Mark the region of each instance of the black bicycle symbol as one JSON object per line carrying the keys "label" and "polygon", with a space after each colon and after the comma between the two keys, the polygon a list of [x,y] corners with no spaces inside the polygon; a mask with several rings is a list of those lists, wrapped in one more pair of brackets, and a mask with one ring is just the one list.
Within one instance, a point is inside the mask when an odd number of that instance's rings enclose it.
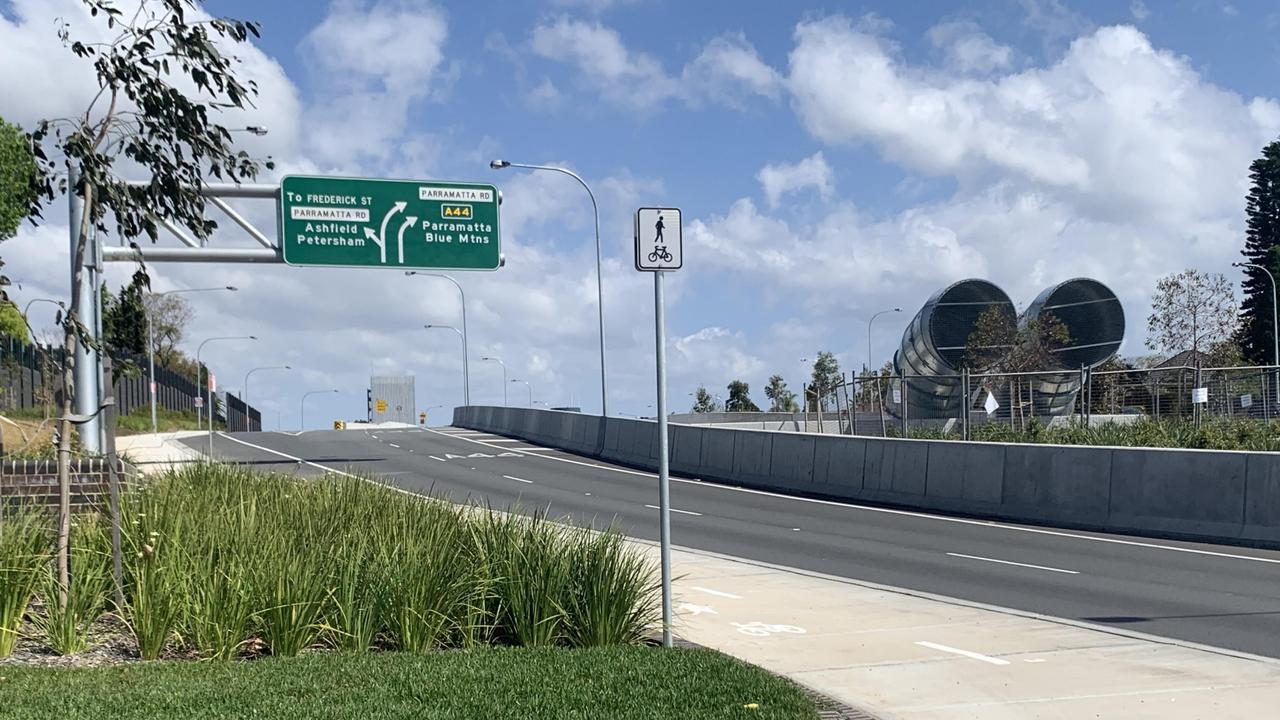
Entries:
{"label": "black bicycle symbol", "polygon": [[656,262],[660,260],[664,262],[670,262],[674,259],[665,246],[657,246],[648,256],[648,262]]}

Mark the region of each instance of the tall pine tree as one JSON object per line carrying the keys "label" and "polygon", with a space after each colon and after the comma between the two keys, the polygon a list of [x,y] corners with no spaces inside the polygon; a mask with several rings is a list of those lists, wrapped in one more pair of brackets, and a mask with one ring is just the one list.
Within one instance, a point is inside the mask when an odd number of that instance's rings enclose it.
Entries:
{"label": "tall pine tree", "polygon": [[[1272,252],[1280,243],[1280,139],[1263,148],[1262,156],[1250,165],[1251,188],[1247,197],[1247,229],[1244,255],[1248,262],[1264,266],[1280,281],[1280,252]],[[1240,345],[1247,359],[1260,364],[1271,364],[1274,360],[1272,289],[1271,282],[1263,271],[1253,267],[1246,267],[1243,285],[1242,322],[1240,333]]]}

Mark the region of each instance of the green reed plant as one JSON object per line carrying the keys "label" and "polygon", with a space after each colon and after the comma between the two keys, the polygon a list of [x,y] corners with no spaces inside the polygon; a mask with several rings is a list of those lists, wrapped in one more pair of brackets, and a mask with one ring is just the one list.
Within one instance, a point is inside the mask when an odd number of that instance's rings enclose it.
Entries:
{"label": "green reed plant", "polygon": [[565,630],[567,643],[575,648],[638,643],[661,618],[659,609],[661,586],[655,567],[643,554],[628,548],[616,526],[601,534],[578,529],[576,541],[572,547],[571,580],[572,589],[567,600]]}
{"label": "green reed plant", "polygon": [[109,529],[106,522],[99,515],[84,515],[74,520],[70,538],[69,583],[66,594],[66,605],[62,606],[58,601],[60,587],[53,569],[48,566],[40,579],[41,595],[44,600],[42,611],[31,618],[37,633],[57,655],[69,655],[88,648],[90,628],[107,607],[112,587]]}
{"label": "green reed plant", "polygon": [[525,646],[546,646],[559,644],[564,638],[566,600],[571,589],[572,539],[563,526],[549,521],[544,511],[536,511],[529,517],[513,514],[500,514],[491,509],[480,515],[478,534],[499,609],[495,622],[497,636],[510,643]]}
{"label": "green reed plant", "polygon": [[[48,572],[52,537],[48,516],[33,508],[3,509],[4,515],[0,517],[0,658],[11,655],[17,644],[23,620],[42,575]],[[52,599],[57,603],[56,591]]]}

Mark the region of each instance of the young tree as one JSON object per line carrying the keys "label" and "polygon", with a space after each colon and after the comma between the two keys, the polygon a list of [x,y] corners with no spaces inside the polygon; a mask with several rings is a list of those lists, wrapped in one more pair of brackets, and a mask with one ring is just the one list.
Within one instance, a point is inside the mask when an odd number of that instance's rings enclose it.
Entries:
{"label": "young tree", "polygon": [[[1274,251],[1280,244],[1280,139],[1267,145],[1250,167],[1251,188],[1246,200],[1246,240],[1243,254],[1247,262],[1262,266],[1271,272],[1273,277],[1280,281],[1280,259]],[[1274,337],[1277,330],[1273,327],[1272,282],[1263,271],[1255,267],[1246,267],[1243,285],[1244,298],[1241,307],[1239,341],[1243,354],[1248,360],[1261,364],[1274,363]]]}
{"label": "young tree", "polygon": [[759,407],[749,398],[749,384],[743,381],[735,379],[728,384],[727,388],[728,394],[725,404],[725,411],[730,412],[759,412]]}
{"label": "young tree", "polygon": [[787,385],[781,376],[776,374],[771,376],[764,392],[766,396],[771,402],[770,412],[796,412],[800,410],[796,398],[795,393],[787,389]]}
{"label": "young tree", "polygon": [[186,329],[195,316],[194,312],[189,302],[181,294],[145,294],[143,300],[147,315],[151,319],[156,360],[160,366],[173,368],[178,361],[180,353],[177,348],[184,338]]}
{"label": "young tree", "polygon": [[[30,216],[36,219],[57,196],[72,193],[82,201],[83,215],[71,234],[77,240],[71,251],[72,287],[81,287],[91,229],[106,237],[110,217],[119,236],[130,241],[145,234],[154,241],[157,236],[157,217],[168,218],[206,240],[217,225],[206,217],[202,188],[207,177],[254,179],[261,164],[233,146],[232,134],[215,119],[221,111],[246,108],[257,91],[256,85],[238,78],[238,59],[222,52],[259,34],[256,23],[204,17],[196,0],[141,0],[131,4],[128,17],[112,0],[82,0],[91,17],[109,28],[112,40],[89,43],[73,38],[73,28],[64,21],[56,30],[65,47],[91,65],[98,87],[81,114],[41,121],[29,138],[38,168]],[[68,570],[70,437],[75,393],[75,361],[80,344],[93,342],[83,319],[80,294],[73,293],[62,323],[67,361],[63,364],[63,397],[58,454],[60,505],[57,562],[61,604],[65,604]],[[116,172],[116,163],[125,157],[146,184],[134,187]]]}
{"label": "young tree", "polygon": [[[993,306],[979,316],[974,330],[966,340],[965,363],[970,370],[997,373],[1021,373],[1060,370],[1063,364],[1057,352],[1071,341],[1065,325],[1050,312],[1019,323],[1009,307]],[[1028,386],[1032,381],[1027,376],[995,375],[982,380],[987,391],[994,394],[1002,388],[1007,388],[1011,415],[1025,421],[1023,410],[1031,403],[1023,397],[1029,394]]]}
{"label": "young tree", "polygon": [[717,412],[721,409],[718,404],[704,386],[699,386],[695,394],[695,400],[692,409],[692,413],[708,413]]}
{"label": "young tree", "polygon": [[842,380],[838,362],[833,353],[826,351],[820,351],[813,364],[811,381],[808,389],[809,393],[806,402],[812,409],[817,410],[821,400],[831,393],[840,385]]}
{"label": "young tree", "polygon": [[1232,286],[1221,273],[1202,273],[1191,268],[1159,279],[1152,297],[1152,312],[1148,319],[1147,347],[1153,351],[1174,354],[1187,350],[1205,352],[1216,345],[1229,341],[1235,334],[1238,324],[1237,307]]}

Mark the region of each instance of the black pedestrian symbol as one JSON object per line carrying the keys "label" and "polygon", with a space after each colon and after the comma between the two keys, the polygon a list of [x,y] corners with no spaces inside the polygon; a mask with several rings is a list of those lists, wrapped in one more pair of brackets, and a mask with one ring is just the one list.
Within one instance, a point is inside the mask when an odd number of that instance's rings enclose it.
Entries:
{"label": "black pedestrian symbol", "polygon": [[658,219],[655,225],[656,232],[655,243],[661,243],[663,239],[664,222],[660,213]]}

